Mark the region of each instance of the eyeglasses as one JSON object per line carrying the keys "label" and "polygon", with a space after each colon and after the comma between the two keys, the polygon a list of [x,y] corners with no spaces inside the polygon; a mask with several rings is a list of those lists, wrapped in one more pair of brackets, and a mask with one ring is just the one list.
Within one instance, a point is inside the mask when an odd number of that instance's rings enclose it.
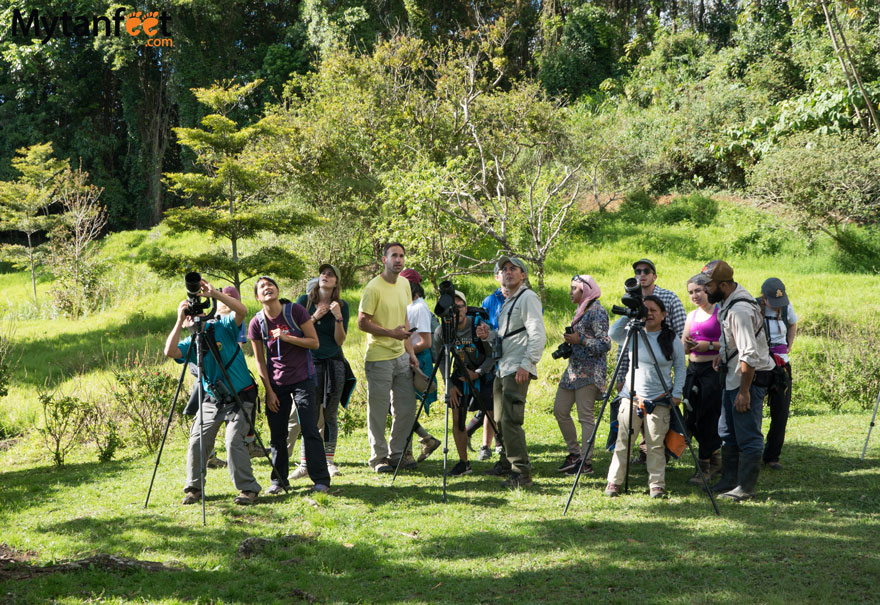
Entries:
{"label": "eyeglasses", "polygon": [[653,270],[649,268],[645,268],[643,269],[634,269],[634,275],[638,275],[642,274],[649,275],[653,273]]}
{"label": "eyeglasses", "polygon": [[574,275],[571,280],[572,281],[578,281],[585,284],[589,286],[589,285],[584,279],[579,276],[581,275]]}

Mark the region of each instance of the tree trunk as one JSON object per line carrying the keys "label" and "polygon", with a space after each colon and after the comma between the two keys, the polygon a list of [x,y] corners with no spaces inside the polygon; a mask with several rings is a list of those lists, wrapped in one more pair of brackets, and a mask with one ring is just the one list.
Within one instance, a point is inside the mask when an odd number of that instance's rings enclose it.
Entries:
{"label": "tree trunk", "polygon": [[[875,129],[876,133],[880,134],[880,123],[873,107],[871,100],[863,86],[861,79],[857,71],[843,30],[838,20],[835,12],[831,9],[830,13],[839,33],[841,42],[846,53],[850,68],[858,86],[869,113]],[[826,0],[821,0],[824,6]]]}
{"label": "tree trunk", "polygon": [[546,303],[544,259],[534,261],[536,275],[538,282],[538,291],[542,305],[542,306]]}
{"label": "tree trunk", "polygon": [[[823,0],[821,3],[827,26],[834,50],[845,76],[847,87],[851,98],[853,91],[851,76],[848,68],[844,60],[835,35],[828,9]],[[870,126],[862,115],[853,101],[853,108],[857,118],[862,127],[870,134]]]}

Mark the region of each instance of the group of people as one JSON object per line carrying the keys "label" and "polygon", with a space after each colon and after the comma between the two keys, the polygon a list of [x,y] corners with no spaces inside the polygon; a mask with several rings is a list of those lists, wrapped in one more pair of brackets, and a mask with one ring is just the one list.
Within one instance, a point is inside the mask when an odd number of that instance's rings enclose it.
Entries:
{"label": "group of people", "polygon": [[[778,470],[791,398],[791,370],[788,355],[796,334],[797,319],[779,278],[765,280],[758,300],[733,280],[733,269],[725,261],[712,261],[686,283],[695,310],[688,315],[675,292],[658,287],[655,263],[642,258],[632,265],[642,296],[639,318],[645,328],[635,351],[627,339],[630,317],[622,316],[611,325],[597,281],[588,274],[574,275],[569,290],[575,313],[563,336],[569,362],[558,383],[553,409],[567,452],[560,473],[591,472],[595,401],[606,391],[607,359],[613,341],[629,348],[618,353],[616,388],[620,403],[616,419],[618,429],[604,493],[618,496],[627,469],[628,445],[643,435],[632,464],[646,463],[651,497],[666,495],[667,433],[677,425],[677,406],[683,404],[686,429],[699,443],[699,468],[690,483],[721,477],[710,489],[736,501],[753,497],[761,461]],[[368,464],[377,474],[414,468],[442,444],[417,421],[420,405],[426,410],[438,399],[429,379],[448,354],[452,362],[445,380],[458,462],[449,473],[455,477],[473,471],[468,456],[471,434],[484,427],[479,460],[490,460],[494,444],[499,460],[485,473],[504,478],[503,487],[528,487],[534,482],[523,426],[530,382],[536,379],[547,337],[540,298],[528,285],[528,266],[519,258],[501,255],[494,268],[499,287],[482,301],[482,311],[473,312],[464,293],[455,289],[451,310],[438,320],[428,308],[418,271],[407,267],[405,246],[392,241],[382,249],[382,272],[365,286],[357,312],[357,327],[368,335],[364,368],[367,385]],[[292,480],[309,477],[315,491],[325,492],[339,469],[334,463],[340,403],[348,369],[342,350],[348,332],[349,306],[340,297],[340,272],[326,263],[295,303],[281,298],[277,282],[269,276],[259,277],[253,291],[262,308],[246,327],[265,395],[272,464],[270,495],[283,492]],[[218,301],[218,319],[208,322],[207,336],[223,367],[207,354],[201,375],[203,397],[190,434],[184,504],[200,499],[206,461],[222,423],[227,422],[226,443],[230,476],[239,493],[237,504],[252,504],[262,489],[253,474],[245,438],[252,434],[258,389],[238,348],[247,312],[235,288],[216,289],[203,279],[201,295]],[[191,357],[192,336],[180,340],[181,330],[194,322],[184,300],[164,352],[179,363]],[[768,392],[772,421],[765,446],[761,428],[763,400]],[[301,435],[300,463],[290,472],[295,440]],[[222,397],[220,381],[240,397]],[[580,442],[571,412],[576,407],[581,431]],[[411,453],[414,437],[422,448],[417,460]],[[467,425],[467,411],[478,413]],[[389,413],[392,427],[385,438]]]}

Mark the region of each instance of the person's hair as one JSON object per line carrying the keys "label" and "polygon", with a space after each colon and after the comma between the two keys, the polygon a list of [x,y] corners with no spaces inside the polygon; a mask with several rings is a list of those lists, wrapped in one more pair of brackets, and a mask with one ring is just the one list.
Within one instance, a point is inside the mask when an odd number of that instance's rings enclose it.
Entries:
{"label": "person's hair", "polygon": [[414,282],[410,282],[411,293],[414,300],[416,296],[423,298],[425,297],[425,293],[423,288],[420,283]]}
{"label": "person's hair", "polygon": [[[317,284],[308,294],[308,301],[316,305],[320,302],[320,288]],[[341,298],[340,295],[340,286],[339,279],[334,272],[334,276],[337,277],[336,282],[330,297],[331,302],[339,302]]]}
{"label": "person's hair", "polygon": [[[674,353],[674,342],[676,338],[676,334],[669,324],[667,316],[662,322],[659,336],[658,337],[658,343],[662,353],[667,360],[672,360]],[[662,300],[657,295],[649,295],[643,298],[645,302],[650,301],[655,303],[663,313],[667,313],[666,307]]]}
{"label": "person's hair", "polygon": [[696,285],[701,286],[705,289],[709,281],[709,279],[703,274],[697,274],[688,279],[686,283],[686,287],[691,284],[695,284]]}
{"label": "person's hair", "polygon": [[278,289],[280,295],[280,289],[276,281],[272,278],[264,275],[259,277],[254,284],[254,293],[255,299],[258,295],[258,286],[261,281],[268,281],[274,285]]}
{"label": "person's hair", "polygon": [[400,247],[403,251],[405,255],[406,252],[405,247],[401,243],[397,242],[389,242],[384,245],[382,255],[387,257],[388,250],[393,247]]}

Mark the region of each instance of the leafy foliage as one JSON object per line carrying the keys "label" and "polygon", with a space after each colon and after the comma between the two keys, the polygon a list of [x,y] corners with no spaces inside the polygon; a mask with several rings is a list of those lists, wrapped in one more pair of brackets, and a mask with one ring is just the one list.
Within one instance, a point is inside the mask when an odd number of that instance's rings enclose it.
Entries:
{"label": "leafy foliage", "polygon": [[53,463],[58,467],[63,466],[67,454],[79,443],[80,437],[87,428],[92,412],[91,406],[86,402],[74,396],[44,391],[39,393],[39,399],[41,403],[43,423],[36,427],[38,432],[41,436],[45,447],[51,452]]}

